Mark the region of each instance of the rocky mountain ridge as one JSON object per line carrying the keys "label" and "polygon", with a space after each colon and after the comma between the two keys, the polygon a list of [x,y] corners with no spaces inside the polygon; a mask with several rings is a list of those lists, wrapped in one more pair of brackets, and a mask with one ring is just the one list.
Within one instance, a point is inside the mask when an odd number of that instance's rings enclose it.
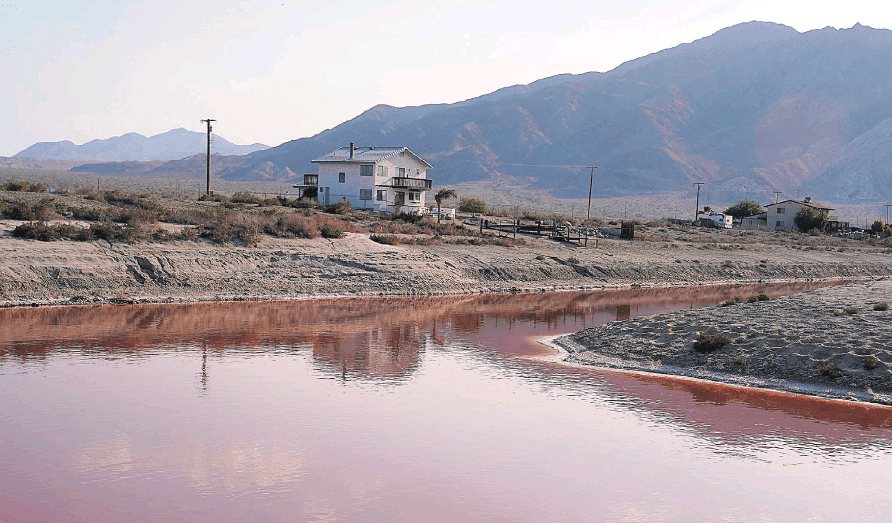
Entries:
{"label": "rocky mountain ridge", "polygon": [[[858,202],[892,198],[892,115],[892,31],[856,25],[848,29],[827,28],[801,33],[790,27],[766,22],[750,22],[723,29],[710,36],[624,63],[607,73],[565,74],[505,88],[463,102],[409,107],[375,106],[333,129],[242,156],[221,156],[212,162],[213,175],[226,180],[290,180],[300,173],[316,171],[311,159],[352,142],[365,146],[407,146],[434,165],[430,175],[438,186],[468,181],[512,178],[532,188],[563,197],[583,197],[588,194],[589,165],[598,165],[596,195],[607,196],[694,190],[693,182],[706,182],[712,196],[725,202],[741,198],[770,201],[776,191],[813,195],[819,200]],[[201,155],[154,166],[171,176],[198,177],[205,173]]]}

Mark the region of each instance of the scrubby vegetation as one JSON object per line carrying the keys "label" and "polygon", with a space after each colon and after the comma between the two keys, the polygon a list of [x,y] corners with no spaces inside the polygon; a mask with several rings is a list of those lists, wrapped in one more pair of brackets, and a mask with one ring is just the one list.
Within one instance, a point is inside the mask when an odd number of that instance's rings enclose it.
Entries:
{"label": "scrubby vegetation", "polygon": [[[322,209],[317,201],[305,198],[298,200],[279,197],[263,199],[250,192],[237,192],[230,197],[220,194],[202,195],[196,200],[175,202],[145,194],[129,193],[117,189],[100,191],[80,190],[73,194],[0,199],[0,217],[25,222],[15,227],[14,236],[41,241],[69,240],[73,241],[154,242],[206,240],[218,244],[257,245],[266,237],[311,239],[321,237],[337,241],[347,233],[372,232],[373,240],[387,244],[436,245],[444,243],[515,246],[526,242],[522,239],[510,239],[484,234],[451,222],[439,223],[432,217],[399,213],[376,213],[354,209],[348,201],[342,200]],[[1,186],[18,190],[33,186],[25,181]]]}
{"label": "scrubby vegetation", "polygon": [[744,217],[756,215],[764,212],[764,208],[759,204],[750,200],[742,200],[724,210],[724,214],[728,214],[734,217],[734,219],[739,220]]}
{"label": "scrubby vegetation", "polygon": [[811,207],[803,206],[794,218],[794,223],[801,232],[822,231],[826,230],[829,223],[829,218],[827,214]]}
{"label": "scrubby vegetation", "polygon": [[694,350],[698,352],[712,352],[732,343],[734,342],[726,335],[720,334],[702,333],[698,333],[693,345]]}
{"label": "scrubby vegetation", "polygon": [[460,201],[458,209],[462,212],[477,214],[488,214],[488,207],[485,201],[478,198],[470,197],[462,197]]}
{"label": "scrubby vegetation", "polygon": [[819,367],[819,373],[823,376],[833,379],[840,377],[843,373],[841,367],[836,364],[824,364]]}
{"label": "scrubby vegetation", "polygon": [[41,193],[46,192],[47,188],[43,183],[33,183],[29,181],[10,181],[0,185],[0,190],[16,192],[28,192]]}
{"label": "scrubby vegetation", "polygon": [[872,356],[866,356],[862,361],[863,368],[867,370],[871,370],[875,369],[878,365],[879,361],[876,357]]}

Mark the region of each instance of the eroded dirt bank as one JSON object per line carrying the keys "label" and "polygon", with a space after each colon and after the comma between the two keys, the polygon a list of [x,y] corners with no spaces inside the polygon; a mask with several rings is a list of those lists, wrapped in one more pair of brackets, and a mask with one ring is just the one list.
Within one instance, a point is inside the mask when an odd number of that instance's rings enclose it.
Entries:
{"label": "eroded dirt bank", "polygon": [[[685,376],[746,386],[766,388],[832,398],[856,400],[892,405],[892,310],[875,305],[892,300],[892,280],[881,280],[821,289],[759,302],[682,311],[609,323],[554,340],[555,344],[570,352],[565,361],[603,367]],[[699,332],[729,336],[731,343],[712,352],[694,351],[693,344]]]}
{"label": "eroded dirt bank", "polygon": [[0,301],[4,306],[127,301],[175,301],[264,299],[340,295],[389,295],[590,288],[631,285],[669,285],[837,278],[875,278],[892,274],[892,256],[880,250],[851,249],[847,250],[805,248],[797,245],[745,245],[733,250],[699,244],[609,240],[600,240],[598,246],[577,247],[545,239],[529,239],[525,245],[515,247],[455,245],[414,246],[410,245],[389,246],[373,242],[364,234],[350,234],[339,240],[266,239],[257,247],[220,246],[204,242],[127,243],[22,240],[6,234],[0,236]]}

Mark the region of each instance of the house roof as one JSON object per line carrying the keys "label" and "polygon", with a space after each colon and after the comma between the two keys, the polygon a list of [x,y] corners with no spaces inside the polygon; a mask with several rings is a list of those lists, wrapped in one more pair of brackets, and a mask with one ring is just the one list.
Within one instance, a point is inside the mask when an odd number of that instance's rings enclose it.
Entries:
{"label": "house roof", "polygon": [[823,210],[835,210],[835,209],[825,206],[820,205],[812,202],[808,202],[790,199],[773,204],[769,204],[765,205],[766,208],[786,203],[795,203],[801,205]]}
{"label": "house roof", "polygon": [[350,157],[350,146],[345,146],[312,160],[312,163],[376,163],[392,157],[400,153],[405,152],[411,155],[428,168],[433,168],[433,166],[406,147],[354,147],[354,152],[352,160]]}

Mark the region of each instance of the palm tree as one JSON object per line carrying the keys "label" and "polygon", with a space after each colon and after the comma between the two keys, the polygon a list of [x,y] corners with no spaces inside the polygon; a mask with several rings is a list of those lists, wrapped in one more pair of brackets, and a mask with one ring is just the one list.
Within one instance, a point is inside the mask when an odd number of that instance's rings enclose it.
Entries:
{"label": "palm tree", "polygon": [[438,224],[441,219],[441,206],[443,202],[458,197],[457,192],[453,189],[442,188],[435,194],[435,200],[437,204],[438,214]]}

